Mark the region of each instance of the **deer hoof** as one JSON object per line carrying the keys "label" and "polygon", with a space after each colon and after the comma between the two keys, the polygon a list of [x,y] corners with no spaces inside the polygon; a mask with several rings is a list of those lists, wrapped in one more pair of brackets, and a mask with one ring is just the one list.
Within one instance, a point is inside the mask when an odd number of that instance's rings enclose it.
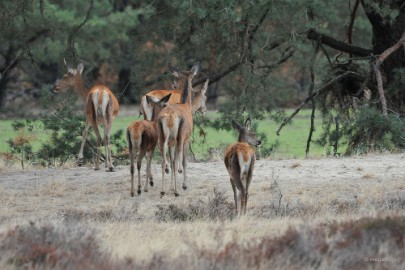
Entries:
{"label": "deer hoof", "polygon": [[154,185],[154,182],[152,181],[149,182],[151,187],[155,186]]}
{"label": "deer hoof", "polygon": [[110,168],[106,171],[109,172],[114,172],[114,167],[108,167]]}
{"label": "deer hoof", "polygon": [[175,197],[179,197],[179,193],[176,192],[174,193]]}
{"label": "deer hoof", "polygon": [[159,194],[161,194],[161,199],[165,194],[165,192],[163,191]]}
{"label": "deer hoof", "polygon": [[188,188],[186,187],[188,186],[184,185],[182,186],[183,190],[186,190]]}
{"label": "deer hoof", "polygon": [[141,194],[141,190],[139,188],[137,192],[138,194],[139,196]]}
{"label": "deer hoof", "polygon": [[180,173],[184,172],[180,169],[177,171]]}
{"label": "deer hoof", "polygon": [[131,197],[134,197],[134,192],[132,192],[130,193]]}
{"label": "deer hoof", "polygon": [[144,189],[144,192],[148,192],[148,190],[146,189]]}
{"label": "deer hoof", "polygon": [[100,170],[100,168],[98,167],[96,167],[95,170],[96,171]]}
{"label": "deer hoof", "polygon": [[166,168],[165,169],[166,174],[169,174],[169,170],[170,169]]}

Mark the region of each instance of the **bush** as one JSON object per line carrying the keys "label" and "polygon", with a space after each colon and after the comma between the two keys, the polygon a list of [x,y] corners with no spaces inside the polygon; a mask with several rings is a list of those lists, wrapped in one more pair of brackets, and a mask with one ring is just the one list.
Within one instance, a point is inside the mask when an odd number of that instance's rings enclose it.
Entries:
{"label": "bush", "polygon": [[218,191],[214,189],[213,196],[209,198],[207,204],[200,200],[198,202],[190,204],[186,207],[183,207],[172,204],[165,206],[160,205],[155,213],[157,220],[165,222],[170,221],[181,222],[197,220],[199,219],[204,220],[222,220],[229,219],[233,218],[235,212],[234,205],[231,203],[227,202],[224,192]]}
{"label": "bush", "polygon": [[69,223],[65,223],[57,227],[50,225],[46,225],[38,226],[32,223],[29,225],[19,226],[0,236],[0,262],[6,264],[7,268],[30,269],[116,269],[116,267],[108,255],[103,252],[99,241],[94,230],[90,229],[83,225]]}
{"label": "bush", "polygon": [[[75,158],[79,151],[82,139],[82,133],[85,127],[85,118],[83,114],[82,107],[76,109],[76,96],[62,95],[52,96],[45,86],[44,88],[41,102],[46,112],[37,120],[14,121],[13,126],[14,130],[19,130],[23,129],[32,133],[36,127],[45,136],[49,136],[49,139],[41,145],[39,149],[34,153],[31,145],[29,141],[24,141],[25,143],[21,145],[16,144],[14,139],[8,140],[12,153],[26,153],[23,159],[44,166],[57,166],[66,163],[67,161]],[[90,131],[84,150],[84,162],[90,162],[95,158],[96,152],[96,140],[93,132]],[[126,146],[123,130],[119,130],[115,133],[111,134],[110,140],[111,146],[115,146],[116,152],[123,152]],[[103,132],[100,130],[102,136]]]}

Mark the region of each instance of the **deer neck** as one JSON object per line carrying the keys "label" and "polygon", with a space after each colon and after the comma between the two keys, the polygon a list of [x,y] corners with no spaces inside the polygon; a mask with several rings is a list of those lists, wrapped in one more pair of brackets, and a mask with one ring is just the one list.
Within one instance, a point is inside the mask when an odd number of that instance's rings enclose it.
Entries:
{"label": "deer neck", "polygon": [[191,106],[192,110],[193,113],[197,111],[198,110],[199,110],[201,103],[202,96],[201,93],[196,93],[194,97],[191,102]]}
{"label": "deer neck", "polygon": [[157,123],[159,115],[161,111],[161,108],[156,108],[156,104],[155,106],[154,104],[152,112],[152,117],[151,121],[155,123]]}
{"label": "deer neck", "polygon": [[186,82],[182,91],[181,100],[180,104],[187,104],[190,108],[191,106],[191,88],[192,90],[191,78],[189,78]]}
{"label": "deer neck", "polygon": [[245,132],[241,132],[239,133],[238,142],[244,143],[247,143],[247,140]]}
{"label": "deer neck", "polygon": [[83,99],[84,100],[86,100],[89,89],[83,82],[81,75],[82,74],[76,74],[75,79],[75,91],[79,93]]}

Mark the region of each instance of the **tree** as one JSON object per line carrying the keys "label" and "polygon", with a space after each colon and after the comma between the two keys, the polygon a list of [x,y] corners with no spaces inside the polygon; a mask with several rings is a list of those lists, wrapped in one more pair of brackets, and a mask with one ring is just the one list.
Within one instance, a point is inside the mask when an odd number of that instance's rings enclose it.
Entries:
{"label": "tree", "polygon": [[3,104],[5,92],[10,79],[10,70],[17,68],[22,69],[26,74],[31,74],[37,87],[49,83],[53,83],[60,73],[65,71],[63,63],[64,58],[72,64],[76,64],[80,60],[85,61],[89,69],[92,80],[98,79],[105,83],[112,83],[102,78],[97,78],[97,71],[101,64],[105,63],[119,70],[125,68],[128,63],[128,56],[127,51],[121,50],[122,44],[128,43],[132,31],[140,22],[140,17],[148,17],[152,10],[147,8],[134,8],[130,5],[123,7],[119,6],[115,1],[51,1],[30,1],[18,0],[16,1],[4,1],[0,3],[1,14],[0,21],[2,25],[0,32],[0,70],[1,74],[0,87],[0,105]]}

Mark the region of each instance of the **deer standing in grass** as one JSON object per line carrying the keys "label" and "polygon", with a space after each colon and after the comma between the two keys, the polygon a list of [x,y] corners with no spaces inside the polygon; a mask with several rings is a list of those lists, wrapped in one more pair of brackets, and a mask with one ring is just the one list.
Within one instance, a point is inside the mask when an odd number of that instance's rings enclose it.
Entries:
{"label": "deer standing in grass", "polygon": [[97,138],[97,154],[95,164],[95,170],[99,170],[101,138],[99,129],[99,125],[104,125],[104,142],[106,159],[105,157],[105,166],[108,167],[108,171],[114,171],[111,158],[110,141],[110,137],[112,122],[119,110],[119,104],[117,99],[109,88],[105,85],[97,84],[90,88],[86,87],[82,79],[82,74],[84,67],[83,63],[78,64],[77,69],[69,68],[65,61],[68,71],[61,79],[56,82],[53,88],[53,92],[63,92],[72,89],[81,95],[85,103],[86,125],[83,132],[81,145],[78,156],[78,165],[81,166],[83,162],[83,150],[88,134],[88,129],[92,126]]}
{"label": "deer standing in grass", "polygon": [[[248,196],[248,191],[251,181],[253,173],[255,160],[255,151],[250,145],[257,146],[261,144],[261,141],[257,139],[255,134],[251,129],[251,122],[249,117],[245,122],[244,126],[242,126],[232,119],[232,127],[239,132],[238,142],[229,145],[225,151],[224,162],[229,174],[234,196],[236,210],[236,214],[240,217],[241,213],[245,214]],[[237,189],[239,193],[237,197]]]}
{"label": "deer standing in grass", "polygon": [[153,186],[153,176],[151,170],[151,163],[154,151],[158,141],[157,126],[157,120],[160,112],[165,104],[170,98],[172,94],[168,94],[158,101],[154,101],[149,95],[146,95],[146,100],[152,107],[152,121],[146,120],[142,120],[134,121],[128,126],[126,136],[128,144],[129,154],[130,158],[131,188],[130,193],[133,198],[134,194],[134,164],[136,159],[138,175],[138,194],[141,194],[141,175],[140,171],[143,158],[146,154],[147,163],[146,174],[146,179],[144,187],[144,192],[148,192],[148,179],[151,186]]}
{"label": "deer standing in grass", "polygon": [[[182,90],[181,99],[179,104],[169,105],[162,110],[158,119],[158,128],[159,144],[162,156],[162,185],[161,196],[165,194],[164,188],[165,176],[165,172],[168,173],[171,171],[171,182],[174,183],[174,196],[180,196],[177,191],[176,174],[178,172],[184,174],[183,189],[187,189],[187,180],[186,169],[187,163],[186,156],[189,145],[189,139],[193,129],[192,108],[191,94],[192,92],[192,80],[198,71],[199,67],[196,63],[190,71],[185,71],[181,72],[175,69],[177,73],[187,77],[187,80]],[[166,154],[169,149],[170,163],[170,171],[168,164]]]}
{"label": "deer standing in grass", "polygon": [[[147,93],[147,95],[151,97],[155,100],[158,100],[170,93],[171,97],[167,104],[170,105],[177,104],[181,102],[181,98],[182,90],[187,82],[187,76],[179,72],[176,67],[175,67],[170,64],[168,66],[171,73],[175,76],[176,80],[172,84],[174,89],[182,89],[180,90],[154,90]],[[201,102],[206,102],[205,92],[206,92],[208,86],[209,80],[205,80],[207,81],[202,86],[200,85],[192,89],[195,96],[192,100],[192,111],[193,113],[197,111],[204,114],[207,110],[206,106],[201,106]],[[144,117],[144,120],[152,120],[152,107],[151,103],[147,103],[146,96],[145,94],[141,99],[141,113]]]}

